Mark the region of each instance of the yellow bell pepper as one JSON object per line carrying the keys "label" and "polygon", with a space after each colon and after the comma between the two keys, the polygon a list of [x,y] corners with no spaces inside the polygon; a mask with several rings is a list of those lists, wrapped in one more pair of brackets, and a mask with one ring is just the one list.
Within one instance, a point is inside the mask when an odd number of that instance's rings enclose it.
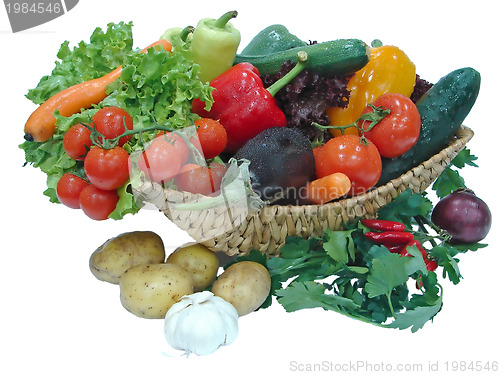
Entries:
{"label": "yellow bell pepper", "polygon": [[[347,87],[350,91],[349,105],[345,108],[328,108],[327,112],[332,126],[344,126],[352,123],[357,120],[366,106],[385,93],[398,93],[410,97],[415,85],[416,73],[415,65],[402,50],[397,47],[390,45],[371,48],[371,56],[369,61],[363,68],[356,72],[352,78],[348,82]],[[357,134],[358,130],[355,126],[344,130],[344,134]],[[332,134],[336,136],[341,134],[341,131],[337,129],[331,129]]]}

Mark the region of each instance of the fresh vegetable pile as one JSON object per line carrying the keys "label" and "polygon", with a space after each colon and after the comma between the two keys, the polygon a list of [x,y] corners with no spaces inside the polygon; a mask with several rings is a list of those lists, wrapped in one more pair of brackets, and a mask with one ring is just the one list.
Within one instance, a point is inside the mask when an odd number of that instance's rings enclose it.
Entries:
{"label": "fresh vegetable pile", "polygon": [[[365,193],[396,178],[447,147],[475,103],[480,88],[480,74],[472,68],[458,68],[432,84],[420,78],[412,61],[400,48],[373,41],[371,47],[357,38],[305,43],[281,25],[272,25],[259,32],[239,54],[240,32],[229,22],[238,15],[233,10],[216,19],[201,19],[196,27],[171,28],[146,49],[133,49],[132,23],[109,24],[106,30],[97,27],[87,44],[83,41],[71,50],[67,41],[62,44],[54,70],[25,96],[39,106],[25,123],[25,141],[20,145],[27,162],[47,174],[46,196],[96,220],[119,219],[138,212],[144,204],[133,192],[145,181],[157,183],[167,189],[208,196],[202,203],[179,204],[178,209],[197,210],[243,198],[229,194],[235,167],[246,180],[247,196],[260,204],[318,205]],[[323,236],[310,238],[289,237],[276,258],[255,251],[231,261],[221,275],[218,256],[201,244],[183,246],[167,257],[159,236],[150,232],[126,233],[107,241],[90,256],[91,272],[100,280],[120,285],[121,302],[128,311],[145,318],[164,318],[167,341],[175,348],[205,355],[236,339],[238,317],[270,305],[274,298],[288,311],[318,307],[383,327],[418,330],[443,308],[443,286],[438,275],[454,284],[460,283],[459,256],[480,248],[491,227],[491,214],[486,204],[469,189],[458,171],[467,165],[475,166],[476,157],[465,147],[431,186],[440,201],[434,206],[426,193],[404,192],[377,212],[377,218],[352,220],[340,231],[327,230]],[[193,329],[195,323],[213,328],[202,331]]]}

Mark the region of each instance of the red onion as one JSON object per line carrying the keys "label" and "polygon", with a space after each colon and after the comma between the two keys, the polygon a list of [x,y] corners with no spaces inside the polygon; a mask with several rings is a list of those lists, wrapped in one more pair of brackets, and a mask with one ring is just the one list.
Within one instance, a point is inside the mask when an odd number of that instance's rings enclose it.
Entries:
{"label": "red onion", "polygon": [[473,243],[478,242],[486,237],[491,227],[492,219],[491,213],[486,203],[475,195],[474,192],[468,189],[458,189],[458,190],[446,196],[437,203],[433,210],[431,217],[431,221],[436,225],[447,232],[452,238],[450,242],[455,243]]}

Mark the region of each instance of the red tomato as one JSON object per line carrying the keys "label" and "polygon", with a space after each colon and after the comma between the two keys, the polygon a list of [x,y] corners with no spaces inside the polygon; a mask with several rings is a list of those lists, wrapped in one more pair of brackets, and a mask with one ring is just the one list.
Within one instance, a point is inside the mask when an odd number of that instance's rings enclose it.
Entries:
{"label": "red tomato", "polygon": [[184,165],[188,161],[191,151],[182,137],[176,133],[166,132],[162,132],[155,137],[162,138],[167,141],[173,144],[179,155],[181,161],[181,165]]}
{"label": "red tomato", "polygon": [[[98,132],[103,135],[105,139],[113,139],[123,134],[125,130],[124,122],[128,130],[133,130],[133,121],[131,116],[124,109],[113,106],[108,107],[104,107],[98,110],[94,115],[92,119]],[[122,146],[132,138],[132,135],[119,138],[119,146]]]}
{"label": "red tomato", "polygon": [[82,178],[77,176],[70,173],[65,173],[59,180],[56,187],[56,193],[58,198],[60,202],[66,206],[75,209],[80,209],[79,196],[83,189],[90,184]]}
{"label": "red tomato", "polygon": [[[416,106],[409,98],[403,95],[394,93],[388,93],[377,98],[371,105],[377,107],[382,106],[390,109],[390,113],[370,130],[365,133],[365,137],[374,143],[378,150],[381,156],[389,158],[400,156],[409,150],[416,142],[419,136],[421,127],[421,120],[420,115]],[[370,121],[364,121],[361,125],[363,129],[367,129],[371,123]],[[368,105],[362,113],[373,112],[373,108]]]}
{"label": "red tomato", "polygon": [[137,163],[139,170],[143,171],[150,180],[161,183],[171,180],[179,172],[181,165],[181,156],[174,145],[162,137],[156,137],[139,157]]}
{"label": "red tomato", "polygon": [[175,179],[175,183],[179,191],[189,192],[195,194],[211,195],[212,194],[219,191],[222,179],[226,171],[226,166],[219,163],[212,163],[209,167],[205,167],[195,164],[187,164],[182,167]]}
{"label": "red tomato", "polygon": [[219,155],[225,148],[227,144],[227,134],[225,129],[220,122],[209,118],[201,118],[194,123],[197,128],[197,133],[205,159],[211,159]]}
{"label": "red tomato", "polygon": [[88,153],[84,161],[84,165],[85,173],[90,183],[103,190],[114,190],[126,183],[129,177],[129,168],[128,164],[129,154],[121,147],[118,146],[109,150],[98,147],[93,147]]}
{"label": "red tomato", "polygon": [[379,180],[382,170],[382,164],[380,155],[374,144],[368,141],[366,143],[362,141],[360,137],[355,135],[342,135],[331,139],[323,145],[314,149],[316,172],[317,178],[321,178],[334,173],[344,173],[351,181],[351,189],[349,193],[353,195],[361,194],[373,187]]}
{"label": "red tomato", "polygon": [[114,190],[102,190],[93,185],[89,185],[81,191],[79,198],[80,207],[87,216],[95,220],[105,220],[115,209],[119,199],[118,193]]}
{"label": "red tomato", "polygon": [[67,154],[72,158],[76,160],[84,160],[85,156],[90,148],[92,144],[90,138],[91,130],[82,124],[76,124],[71,127],[65,134],[63,138],[63,147]]}

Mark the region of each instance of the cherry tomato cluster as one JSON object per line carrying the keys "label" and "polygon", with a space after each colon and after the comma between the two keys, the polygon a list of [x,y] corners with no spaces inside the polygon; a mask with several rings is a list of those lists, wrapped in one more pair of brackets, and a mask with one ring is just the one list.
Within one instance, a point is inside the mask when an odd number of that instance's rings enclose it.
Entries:
{"label": "cherry tomato cluster", "polygon": [[408,247],[416,246],[419,250],[429,271],[435,271],[438,265],[428,254],[426,250],[419,241],[415,239],[412,233],[406,232],[404,224],[395,221],[383,220],[362,219],[361,223],[373,231],[365,233],[365,237],[367,238],[376,244],[386,246],[391,253],[397,253],[403,256],[413,256],[408,253]]}
{"label": "cherry tomato cluster", "polygon": [[[124,109],[113,106],[100,108],[92,118],[91,124],[75,124],[63,136],[63,148],[70,157],[83,163],[85,176],[79,176],[69,173],[64,174],[57,183],[56,191],[59,201],[70,208],[81,209],[86,215],[95,220],[105,220],[116,208],[119,198],[117,190],[128,182],[132,168],[131,155],[122,147],[132,139],[133,119]],[[190,157],[192,153],[184,139],[177,133],[164,131],[158,133],[145,150],[141,152],[136,161],[137,168],[151,181],[162,183],[173,181],[179,190],[208,195],[218,190],[226,168],[223,164],[213,163],[208,166],[202,166],[191,162]],[[201,119],[195,122],[196,134],[189,141],[205,159],[212,159],[224,150],[227,140],[227,136],[223,127],[219,122],[211,119]],[[106,140],[115,141],[113,147],[103,147]],[[98,136],[97,142],[93,141],[91,135],[94,130]]]}
{"label": "cherry tomato cluster", "polygon": [[112,106],[100,109],[94,115],[90,124],[77,124],[71,127],[65,134],[63,138],[63,148],[69,156],[84,163],[85,178],[68,173],[64,174],[57,183],[56,191],[59,201],[69,207],[77,209],[81,208],[86,215],[95,220],[105,220],[115,208],[119,199],[117,189],[129,180],[128,153],[122,146],[131,138],[127,136],[120,138],[117,146],[109,149],[94,145],[91,139],[92,127],[101,135],[103,139],[109,140],[119,137],[127,130],[133,130],[133,124],[132,117],[122,108]]}
{"label": "cherry tomato cluster", "polygon": [[[314,149],[316,168],[316,174],[318,178],[339,172],[346,174],[351,181],[350,196],[364,193],[376,185],[382,173],[382,157],[389,158],[400,156],[409,150],[416,142],[420,134],[421,120],[417,107],[408,97],[400,94],[389,93],[381,96],[365,108],[359,121],[347,126],[342,126],[346,132],[342,135],[336,135],[324,144]],[[374,112],[375,108],[382,108],[389,111],[381,120],[375,122],[367,115]],[[333,133],[339,129],[331,129]]]}

